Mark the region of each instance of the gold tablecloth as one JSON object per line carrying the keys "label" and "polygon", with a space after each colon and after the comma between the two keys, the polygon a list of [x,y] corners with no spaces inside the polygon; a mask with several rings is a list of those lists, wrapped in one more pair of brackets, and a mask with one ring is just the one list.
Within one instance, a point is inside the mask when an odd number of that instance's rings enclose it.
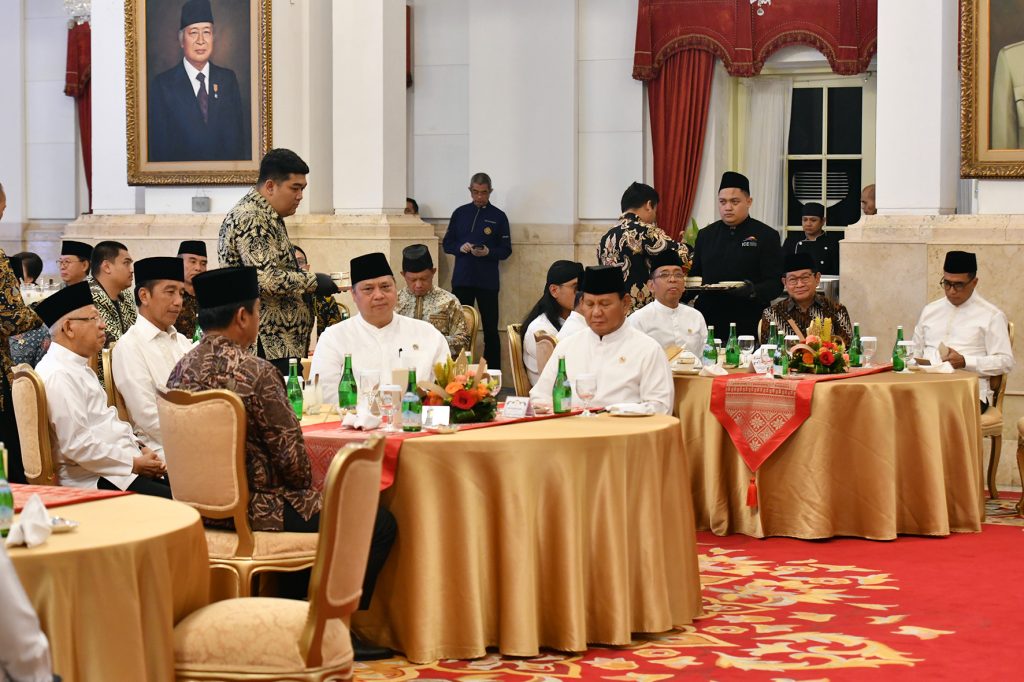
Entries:
{"label": "gold tablecloth", "polygon": [[676,376],[675,390],[697,526],[719,535],[741,533],[757,537],[786,536],[811,539],[843,535],[892,540],[898,534],[939,535],[980,530],[984,504],[977,376],[963,371],[952,374],[895,374],[891,372],[816,384],[809,419],[757,470],[758,508],[745,505],[750,473],[725,430],[709,410],[712,379],[693,376]]}
{"label": "gold tablecloth", "polygon": [[633,632],[659,632],[688,623],[701,612],[693,514],[677,419],[663,416],[630,419],[602,416],[588,419],[576,417],[517,424],[410,440],[403,442],[395,484],[383,496],[398,521],[398,539],[379,578],[370,611],[356,613],[356,629],[374,641],[395,647],[415,662],[484,656],[489,645],[508,655],[532,656],[542,647],[573,651],[584,650],[588,643],[627,644]]}
{"label": "gold tablecloth", "polygon": [[45,544],[31,549],[11,548],[9,554],[50,642],[54,669],[66,682],[174,680],[173,625],[208,601],[209,571],[206,542],[198,512],[183,504],[140,494],[60,507],[50,513],[80,522],[76,532],[52,535]]}

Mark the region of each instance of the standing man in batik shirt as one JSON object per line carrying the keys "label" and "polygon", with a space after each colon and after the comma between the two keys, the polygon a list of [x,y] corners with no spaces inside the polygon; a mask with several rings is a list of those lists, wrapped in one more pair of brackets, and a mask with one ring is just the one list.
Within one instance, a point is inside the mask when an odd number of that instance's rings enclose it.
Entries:
{"label": "standing man in batik shirt", "polygon": [[397,314],[431,323],[446,338],[452,357],[457,357],[463,352],[471,349],[472,345],[462,305],[454,295],[434,285],[435,268],[428,247],[423,244],[414,244],[403,249],[402,274],[407,287],[399,292],[397,305],[395,310]]}
{"label": "standing man in batik shirt", "polygon": [[[97,244],[92,250],[91,276],[87,281],[96,307],[105,325],[106,331],[106,348],[117,341],[137,321],[138,313],[134,300],[134,293],[131,288],[133,280],[133,261],[125,245],[112,241],[104,241]],[[97,372],[102,386],[103,384],[102,354],[97,355]]]}
{"label": "standing man in batik shirt", "polygon": [[785,254],[785,273],[782,279],[787,297],[764,309],[761,317],[759,338],[761,344],[771,343],[768,339],[770,324],[774,323],[783,335],[795,334],[789,323],[790,319],[797,325],[802,333],[806,334],[811,322],[816,318],[832,318],[833,336],[839,336],[847,347],[852,339],[852,323],[845,305],[816,292],[821,276],[814,258],[808,253]]}
{"label": "standing man in batik shirt", "polygon": [[207,247],[205,241],[193,240],[181,241],[177,255],[183,261],[184,271],[184,293],[181,308],[177,319],[174,324],[177,332],[189,339],[193,339],[197,326],[198,307],[192,284],[193,277],[207,271],[208,264]]}
{"label": "standing man in batik shirt", "polygon": [[257,184],[228,213],[220,228],[218,248],[221,265],[226,267],[251,266],[256,268],[259,276],[262,311],[256,353],[274,364],[282,374],[287,374],[289,358],[301,359],[307,356],[314,315],[311,300],[303,297],[307,294],[322,296],[338,293],[338,288],[328,274],[303,272],[298,267],[284,220],[296,212],[302,199],[309,167],[296,153],[286,149],[272,149],[262,159]]}
{"label": "standing man in batik shirt", "polygon": [[686,273],[690,267],[690,255],[688,245],[673,240],[655,223],[659,196],[655,190],[648,185],[634,182],[625,190],[620,202],[622,213],[618,222],[600,240],[597,255],[598,263],[602,265],[614,265],[621,268],[628,293],[632,303],[631,311],[642,307],[655,298],[649,287],[648,259],[667,250],[677,251]]}

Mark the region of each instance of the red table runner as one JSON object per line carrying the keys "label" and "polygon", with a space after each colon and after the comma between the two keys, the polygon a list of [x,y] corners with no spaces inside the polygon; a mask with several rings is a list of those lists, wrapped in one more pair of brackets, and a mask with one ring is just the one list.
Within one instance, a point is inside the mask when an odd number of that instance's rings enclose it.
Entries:
{"label": "red table runner", "polygon": [[14,509],[16,513],[20,512],[33,494],[39,494],[46,508],[51,508],[130,494],[131,492],[81,488],[66,486],[53,486],[21,484],[11,483],[14,500]]}
{"label": "red table runner", "polygon": [[[376,434],[385,435],[385,451],[382,468],[381,484],[380,491],[386,490],[393,484],[398,461],[399,452],[404,441],[409,439],[440,434],[431,431],[386,433],[379,429],[368,431],[340,428],[340,421],[302,427],[306,449],[311,465],[314,489],[322,491],[328,467],[338,450],[349,443],[366,440],[370,436]],[[511,419],[500,419],[495,421],[459,425],[460,431],[577,415],[582,410],[576,410],[566,414],[553,414]]]}
{"label": "red table runner", "polygon": [[[738,373],[714,378],[712,386],[710,410],[729,435],[751,472],[755,472],[799,427],[810,416],[813,391],[816,382],[857,377],[891,370],[891,364],[877,367],[857,369],[841,374],[819,375],[807,375],[798,380],[770,379],[763,376]],[[756,506],[756,483],[752,476],[748,492],[748,506]]]}

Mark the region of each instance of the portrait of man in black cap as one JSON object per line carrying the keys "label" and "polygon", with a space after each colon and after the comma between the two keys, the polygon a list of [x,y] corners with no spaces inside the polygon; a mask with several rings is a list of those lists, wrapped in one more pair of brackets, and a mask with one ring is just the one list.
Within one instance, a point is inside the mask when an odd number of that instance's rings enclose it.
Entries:
{"label": "portrait of man in black cap", "polygon": [[[251,29],[247,3],[226,3],[213,0],[188,0],[184,2],[147,2],[147,62],[151,72],[157,64],[167,64],[168,52],[173,54],[176,64],[152,78],[148,93],[148,162],[206,161],[246,161],[252,158],[251,126],[249,42]],[[225,43],[224,55],[246,74],[241,86],[235,71],[212,62],[216,45],[223,35]],[[177,49],[167,47],[167,37],[176,32],[168,25],[176,21]],[[221,20],[215,22],[214,5]]]}

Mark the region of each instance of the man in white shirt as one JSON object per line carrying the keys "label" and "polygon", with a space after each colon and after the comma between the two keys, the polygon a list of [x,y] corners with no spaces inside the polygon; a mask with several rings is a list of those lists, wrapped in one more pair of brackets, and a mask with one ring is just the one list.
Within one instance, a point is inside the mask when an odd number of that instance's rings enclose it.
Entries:
{"label": "man in white shirt", "polygon": [[558,370],[559,359],[565,358],[567,375],[575,387],[575,378],[582,374],[595,375],[597,388],[593,401],[594,405],[603,407],[618,403],[639,403],[648,406],[658,413],[671,414],[674,394],[673,380],[668,362],[662,349],[656,341],[626,323],[626,317],[631,305],[630,297],[625,293],[625,285],[619,266],[587,267],[583,280],[583,307],[589,328],[572,335],[557,344],[553,355],[529,395],[536,408],[543,410],[550,408],[554,381]]}
{"label": "man in white shirt", "polygon": [[451,357],[448,344],[443,335],[430,323],[396,314],[397,288],[392,269],[383,253],[372,253],[350,260],[352,295],[359,314],[327,328],[318,340],[310,368],[310,378],[318,374],[325,399],[336,396],[346,354],[351,354],[353,369],[357,376],[361,370],[378,370],[384,383],[390,382],[393,370],[416,368],[418,380],[432,380],[434,364],[445,362]]}
{"label": "man in white shirt", "polygon": [[587,328],[587,324],[586,319],[582,313],[583,307],[583,292],[581,288],[578,288],[575,297],[574,308],[557,333],[556,338],[560,341],[577,332]]}
{"label": "man in white shirt", "polygon": [[175,329],[174,323],[180,313],[184,291],[184,261],[174,257],[153,257],[135,262],[135,300],[139,310],[139,318],[120,339],[112,351],[112,367],[114,382],[123,399],[136,436],[160,457],[164,458],[156,400],[157,388],[165,387],[168,377],[177,363],[191,348],[191,343]]}
{"label": "man in white shirt", "polygon": [[679,303],[685,290],[685,274],[681,258],[675,250],[666,250],[651,257],[649,269],[651,274],[648,284],[656,299],[630,314],[627,321],[631,326],[649,335],[664,348],[679,346],[699,356],[707,335],[707,328],[703,315],[693,307]]}
{"label": "man in white shirt", "polygon": [[105,325],[93,301],[88,283],[82,282],[58,291],[37,305],[37,313],[49,328],[54,341],[36,369],[45,386],[52,438],[51,446],[60,485],[87,488],[117,489],[171,498],[170,488],[165,479],[166,468],[158,456],[135,437],[130,425],[118,419],[115,407],[107,405],[106,396],[89,364],[89,358],[95,356],[105,344]]}
{"label": "man in white shirt", "polygon": [[1015,365],[1009,338],[1007,317],[1003,312],[974,291],[978,283],[976,254],[970,252],[952,251],[946,253],[941,283],[946,297],[926,304],[915,327],[913,341],[926,358],[933,362],[948,361],[955,369],[964,369],[979,375],[979,393],[982,413],[986,411],[993,398],[988,377],[1008,374]]}

